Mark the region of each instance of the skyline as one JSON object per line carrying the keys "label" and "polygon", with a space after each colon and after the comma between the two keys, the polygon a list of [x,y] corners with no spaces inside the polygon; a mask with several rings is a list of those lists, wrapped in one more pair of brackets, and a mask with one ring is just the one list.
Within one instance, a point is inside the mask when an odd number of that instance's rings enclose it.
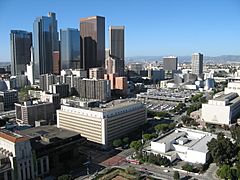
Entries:
{"label": "skyline", "polygon": [[125,45],[126,57],[133,56],[161,56],[170,55],[183,56],[190,55],[194,52],[200,52],[207,56],[230,55],[240,55],[240,45],[239,47],[240,38],[239,34],[240,30],[240,24],[237,23],[240,16],[240,2],[236,0],[229,1],[225,0],[214,0],[210,2],[206,0],[191,2],[191,0],[186,0],[179,2],[174,0],[170,1],[161,1],[153,0],[151,4],[146,1],[141,2],[134,0],[130,2],[125,1],[117,2],[112,2],[108,0],[101,2],[94,0],[90,2],[82,2],[74,1],[70,3],[62,0],[56,1],[33,2],[29,0],[24,0],[16,6],[16,0],[4,0],[0,2],[0,24],[3,24],[0,29],[0,38],[1,42],[0,55],[0,61],[10,61],[10,30],[24,30],[33,32],[33,23],[36,17],[45,16],[49,12],[55,12],[58,23],[58,32],[62,29],[71,28],[75,28],[79,29],[80,19],[89,16],[97,15],[106,17],[105,32],[105,37],[106,48],[109,48],[109,40],[108,29],[110,25],[115,26],[123,25],[127,28],[125,33],[126,39]]}

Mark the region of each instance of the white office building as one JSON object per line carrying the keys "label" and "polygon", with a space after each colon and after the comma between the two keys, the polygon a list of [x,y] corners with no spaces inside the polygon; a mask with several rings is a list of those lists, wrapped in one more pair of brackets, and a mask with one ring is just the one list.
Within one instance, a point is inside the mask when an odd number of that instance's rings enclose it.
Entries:
{"label": "white office building", "polygon": [[132,131],[142,125],[146,119],[146,110],[144,105],[140,103],[132,102],[125,101],[125,102],[116,101],[108,104],[104,104],[104,106],[100,108],[97,107],[95,108],[72,107],[68,105],[62,105],[60,110],[57,110],[57,127],[74,131],[79,133],[90,141],[105,146],[111,145],[111,142],[117,138],[124,136],[131,131]]}
{"label": "white office building", "polygon": [[29,139],[25,137],[7,130],[1,130],[0,133],[0,156],[4,156],[8,158],[10,160],[11,168],[12,169],[11,174],[7,174],[9,180],[10,179],[15,179],[22,180],[31,179],[35,179],[33,160],[30,141]]}
{"label": "white office building", "polygon": [[235,81],[231,82],[228,82],[227,86],[224,90],[224,94],[230,94],[228,93],[234,92],[238,94],[239,96],[240,94],[240,81]]}
{"label": "white office building", "polygon": [[193,54],[192,55],[192,61],[191,59],[192,63],[192,73],[195,74],[199,75],[203,73],[203,54],[199,53],[195,53]]}
{"label": "white office building", "polygon": [[209,158],[209,153],[208,149],[207,144],[212,138],[216,138],[217,136],[213,134],[197,130],[190,129],[184,128],[178,128],[176,129],[169,132],[169,133],[162,136],[158,138],[151,142],[151,147],[146,148],[145,151],[148,153],[160,154],[160,155],[165,157],[169,159],[171,162],[177,159],[192,163],[199,163],[203,164],[206,163]]}
{"label": "white office building", "polygon": [[237,93],[232,93],[234,92],[227,94],[223,94],[211,100],[209,100],[207,104],[202,104],[202,120],[207,123],[217,124],[222,125],[229,125],[233,123],[238,117],[240,114],[240,98]]}

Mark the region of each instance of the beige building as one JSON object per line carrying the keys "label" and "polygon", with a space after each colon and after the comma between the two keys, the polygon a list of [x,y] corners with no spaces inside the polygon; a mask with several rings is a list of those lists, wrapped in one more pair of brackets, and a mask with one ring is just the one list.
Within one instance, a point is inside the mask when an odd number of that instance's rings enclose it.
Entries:
{"label": "beige building", "polygon": [[89,71],[89,78],[92,79],[103,79],[104,75],[104,69],[101,67],[97,67],[95,68],[90,68]]}
{"label": "beige building", "polygon": [[105,105],[105,107],[99,108],[85,108],[71,107],[66,105],[62,105],[60,110],[57,110],[57,127],[70,130],[75,131],[79,133],[90,141],[106,146],[109,146],[114,139],[124,136],[131,131],[132,131],[142,125],[146,119],[146,110],[144,105],[140,103],[132,102],[124,101],[126,102],[118,102],[114,101],[109,104]]}
{"label": "beige building", "polygon": [[3,180],[11,179],[11,180],[15,179],[20,180],[35,179],[34,166],[34,158],[32,155],[30,140],[28,138],[16,133],[6,130],[1,130],[0,133],[0,150],[1,168],[4,166],[9,166],[8,171],[7,171],[3,174],[2,175],[0,171],[0,179]]}

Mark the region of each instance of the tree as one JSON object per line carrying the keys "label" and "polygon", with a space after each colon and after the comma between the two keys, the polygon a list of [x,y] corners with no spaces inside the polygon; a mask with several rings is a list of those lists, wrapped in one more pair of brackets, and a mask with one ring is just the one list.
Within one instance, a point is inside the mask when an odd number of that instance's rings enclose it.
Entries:
{"label": "tree", "polygon": [[116,147],[118,147],[122,145],[122,143],[121,139],[115,139],[113,142],[113,146]]}
{"label": "tree", "polygon": [[196,102],[199,101],[202,96],[203,98],[203,94],[201,93],[195,95],[190,99],[192,102]]}
{"label": "tree", "polygon": [[182,116],[181,119],[184,125],[191,126],[193,125],[194,126],[198,125],[197,124],[197,122],[195,120],[188,116]]}
{"label": "tree", "polygon": [[140,147],[141,149],[142,144],[140,140],[136,141],[132,141],[130,145],[130,147],[134,149],[136,152],[139,151]]}
{"label": "tree", "polygon": [[148,162],[154,164],[156,163],[156,156],[152,153],[151,152],[148,158]]}
{"label": "tree", "polygon": [[143,134],[143,137],[144,141],[147,141],[157,137],[158,136],[154,133],[150,134]]}
{"label": "tree", "polygon": [[135,174],[136,172],[135,168],[131,166],[130,166],[126,168],[125,172],[128,174]]}
{"label": "tree", "polygon": [[193,166],[188,163],[187,163],[183,165],[182,168],[184,170],[190,172],[194,172],[194,170]]}
{"label": "tree", "polygon": [[154,127],[155,131],[158,133],[163,132],[163,133],[175,128],[176,124],[174,123],[170,123],[172,124],[159,124]]}
{"label": "tree", "polygon": [[123,143],[127,144],[129,142],[129,138],[128,137],[124,137],[122,141],[123,141]]}
{"label": "tree", "polygon": [[58,179],[59,180],[72,180],[73,179],[71,175],[61,175],[63,176],[59,176]]}
{"label": "tree", "polygon": [[225,164],[223,165],[217,170],[217,174],[220,178],[225,179],[231,179],[231,170],[230,165]]}
{"label": "tree", "polygon": [[236,144],[233,144],[229,138],[225,138],[223,133],[220,133],[217,135],[217,139],[213,138],[210,142],[207,143],[208,149],[209,150],[214,162],[218,164],[226,164],[230,163],[232,158],[235,157],[235,156],[237,152],[237,148]]}
{"label": "tree", "polygon": [[236,126],[232,126],[230,129],[231,134],[233,139],[235,139],[237,144],[240,144],[240,126],[234,125]]}
{"label": "tree", "polygon": [[175,180],[179,180],[180,179],[180,175],[178,171],[174,171],[173,179]]}

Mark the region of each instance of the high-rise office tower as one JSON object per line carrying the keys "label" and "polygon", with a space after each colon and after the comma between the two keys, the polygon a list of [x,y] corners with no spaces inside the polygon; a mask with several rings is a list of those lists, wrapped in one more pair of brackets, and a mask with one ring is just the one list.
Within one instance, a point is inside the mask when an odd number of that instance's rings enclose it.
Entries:
{"label": "high-rise office tower", "polygon": [[32,33],[26,31],[16,30],[11,30],[10,36],[10,40],[11,58],[11,74],[13,75],[17,75],[24,74],[24,73],[26,70],[26,64],[29,64],[31,60],[31,49],[30,51],[32,44]]}
{"label": "high-rise office tower", "polygon": [[80,68],[81,68],[88,71],[90,69],[88,68],[97,67],[104,67],[105,55],[105,19],[104,17],[96,16],[91,16],[93,17],[81,18],[80,21],[80,27],[81,55],[81,59]]}
{"label": "high-rise office tower", "polygon": [[174,56],[170,56],[168,57],[164,57],[163,60],[163,69],[169,71],[176,71],[177,69],[178,62],[178,58]]}
{"label": "high-rise office tower", "polygon": [[192,73],[195,74],[199,75],[203,73],[203,54],[199,53],[196,53],[192,54]]}
{"label": "high-rise office tower", "polygon": [[114,60],[112,61],[113,69],[113,73],[117,73],[120,77],[121,76],[124,74],[124,31],[125,27],[123,26],[110,26],[109,31],[110,38],[109,36],[110,42],[110,57]]}
{"label": "high-rise office tower", "polygon": [[57,25],[56,14],[51,12],[47,15],[49,16],[44,16],[38,17],[35,19],[33,27],[34,39],[34,52],[35,78],[38,79],[40,74],[52,73],[53,71],[53,52],[59,50],[59,43],[58,38]]}
{"label": "high-rise office tower", "polygon": [[61,50],[61,68],[64,69],[68,69],[73,68],[71,69],[76,69],[80,68],[80,37],[79,30],[77,29],[68,28],[64,30],[62,29],[61,28],[60,34],[61,46],[60,44]]}

